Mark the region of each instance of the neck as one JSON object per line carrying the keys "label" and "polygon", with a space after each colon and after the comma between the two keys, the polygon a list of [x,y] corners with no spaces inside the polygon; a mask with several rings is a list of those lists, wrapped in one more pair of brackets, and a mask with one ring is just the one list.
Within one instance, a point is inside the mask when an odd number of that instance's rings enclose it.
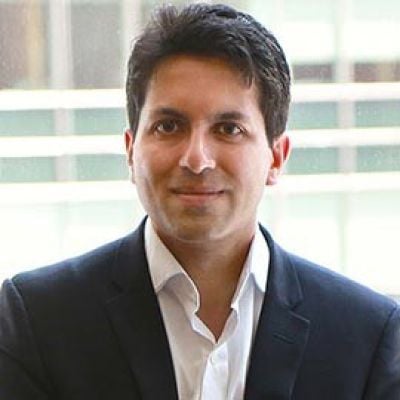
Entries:
{"label": "neck", "polygon": [[159,237],[185,270],[195,283],[199,279],[209,276],[224,281],[234,279],[238,279],[254,236],[254,228],[243,234],[227,237],[220,240],[187,241],[165,237],[159,233]]}
{"label": "neck", "polygon": [[232,237],[219,240],[203,242],[186,242],[174,240],[169,240],[159,236],[191,278],[199,291],[201,301],[198,315],[213,333],[216,338],[220,336],[231,310],[231,302],[235,292],[254,234],[254,229],[246,235]]}

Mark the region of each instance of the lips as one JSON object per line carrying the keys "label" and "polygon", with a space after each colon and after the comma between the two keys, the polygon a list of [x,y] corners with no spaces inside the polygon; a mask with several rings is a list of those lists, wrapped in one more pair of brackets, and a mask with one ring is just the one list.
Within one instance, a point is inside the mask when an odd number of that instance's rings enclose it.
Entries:
{"label": "lips", "polygon": [[180,195],[184,195],[191,196],[189,195],[198,196],[209,196],[221,194],[225,191],[223,190],[222,190],[214,188],[192,187],[188,188],[184,187],[186,188],[174,188],[170,191],[175,194]]}
{"label": "lips", "polygon": [[219,198],[223,195],[225,191],[220,189],[205,187],[186,187],[182,188],[175,188],[170,191],[178,198],[178,199],[184,206],[199,207],[204,206],[215,200]]}

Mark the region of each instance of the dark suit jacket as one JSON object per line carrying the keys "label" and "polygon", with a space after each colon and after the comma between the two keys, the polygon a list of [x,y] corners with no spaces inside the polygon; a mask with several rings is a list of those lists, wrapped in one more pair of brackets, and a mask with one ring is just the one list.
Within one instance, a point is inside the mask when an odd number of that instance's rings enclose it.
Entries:
{"label": "dark suit jacket", "polygon": [[[172,361],[161,313],[151,282],[144,251],[142,225],[138,230],[126,237],[79,257],[65,261],[57,265],[22,274],[4,283],[0,301],[0,400],[72,399],[77,400],[125,400],[146,399],[161,400],[178,399]],[[400,311],[394,302],[344,278],[284,251],[264,232],[271,254],[267,290],[253,347],[244,397],[249,400],[400,400]]]}

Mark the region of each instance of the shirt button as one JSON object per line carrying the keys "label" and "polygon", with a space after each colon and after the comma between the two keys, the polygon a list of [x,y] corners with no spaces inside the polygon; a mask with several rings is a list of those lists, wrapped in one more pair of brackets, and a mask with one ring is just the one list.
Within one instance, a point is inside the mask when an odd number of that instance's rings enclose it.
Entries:
{"label": "shirt button", "polygon": [[218,351],[214,352],[213,352],[210,357],[211,364],[214,365],[224,361],[225,359],[225,357],[223,353],[224,352]]}
{"label": "shirt button", "polygon": [[218,360],[217,359],[217,355],[216,353],[212,353],[210,357],[210,361],[212,365],[215,365],[216,364]]}

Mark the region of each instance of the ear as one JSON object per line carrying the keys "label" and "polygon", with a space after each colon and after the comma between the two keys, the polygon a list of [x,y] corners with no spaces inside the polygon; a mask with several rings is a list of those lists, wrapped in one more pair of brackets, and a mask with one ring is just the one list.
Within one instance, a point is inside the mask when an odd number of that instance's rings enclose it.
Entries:
{"label": "ear", "polygon": [[129,167],[130,175],[131,179],[133,183],[135,182],[134,178],[133,167],[133,161],[134,141],[134,134],[132,130],[130,129],[126,129],[124,133],[125,147],[126,151],[127,163]]}
{"label": "ear", "polygon": [[280,174],[289,156],[291,148],[290,138],[285,134],[283,134],[277,138],[273,141],[272,148],[272,152],[273,158],[267,178],[266,185],[273,185],[277,183]]}

